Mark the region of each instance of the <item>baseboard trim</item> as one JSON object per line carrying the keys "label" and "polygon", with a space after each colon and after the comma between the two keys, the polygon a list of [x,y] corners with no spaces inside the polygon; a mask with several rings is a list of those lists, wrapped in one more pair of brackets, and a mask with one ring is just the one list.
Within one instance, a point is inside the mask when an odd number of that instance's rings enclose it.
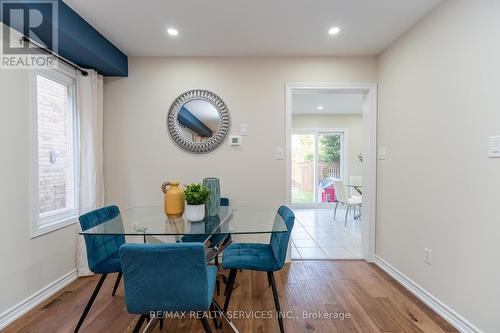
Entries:
{"label": "baseboard trim", "polygon": [[388,262],[376,255],[375,256],[375,264],[388,274],[420,300],[428,306],[462,333],[483,333],[479,329],[445,304],[409,278],[389,264]]}
{"label": "baseboard trim", "polygon": [[7,310],[0,314],[0,330],[2,330],[14,321],[53,295],[72,282],[77,279],[77,270],[74,269],[33,294]]}

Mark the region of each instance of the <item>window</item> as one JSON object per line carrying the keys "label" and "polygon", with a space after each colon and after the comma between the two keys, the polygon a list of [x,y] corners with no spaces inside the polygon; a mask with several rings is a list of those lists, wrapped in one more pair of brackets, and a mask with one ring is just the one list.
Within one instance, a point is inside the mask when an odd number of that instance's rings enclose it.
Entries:
{"label": "window", "polygon": [[76,222],[78,213],[78,161],[76,116],[75,109],[75,94],[76,82],[74,74],[58,68],[58,70],[35,71],[31,77],[32,96],[33,134],[33,179],[32,183],[33,211],[32,236],[34,237]]}

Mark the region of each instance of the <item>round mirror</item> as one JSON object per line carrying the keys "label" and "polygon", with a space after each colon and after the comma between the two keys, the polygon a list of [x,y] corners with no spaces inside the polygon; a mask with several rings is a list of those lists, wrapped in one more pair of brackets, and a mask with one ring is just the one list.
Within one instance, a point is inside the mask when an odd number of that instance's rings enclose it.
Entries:
{"label": "round mirror", "polygon": [[229,131],[230,123],[229,113],[226,105],[220,97],[206,90],[191,90],[181,95],[175,100],[170,108],[167,121],[167,125],[169,133],[173,141],[181,148],[189,152],[196,153],[203,153],[213,151],[223,143]]}

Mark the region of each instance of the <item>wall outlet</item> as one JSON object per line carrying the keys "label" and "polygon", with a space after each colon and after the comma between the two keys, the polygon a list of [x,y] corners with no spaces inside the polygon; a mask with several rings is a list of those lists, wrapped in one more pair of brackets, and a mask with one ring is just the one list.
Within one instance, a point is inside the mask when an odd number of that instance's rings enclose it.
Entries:
{"label": "wall outlet", "polygon": [[426,248],[424,248],[424,262],[428,264],[428,265],[432,265],[432,249]]}

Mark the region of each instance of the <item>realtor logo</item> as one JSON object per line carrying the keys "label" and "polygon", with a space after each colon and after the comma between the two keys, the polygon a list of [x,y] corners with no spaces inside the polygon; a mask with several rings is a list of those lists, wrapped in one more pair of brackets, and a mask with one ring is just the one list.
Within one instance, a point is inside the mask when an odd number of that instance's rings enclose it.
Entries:
{"label": "realtor logo", "polygon": [[0,0],[0,18],[3,23],[1,35],[0,55],[1,57],[0,68],[5,69],[25,69],[30,68],[45,69],[57,66],[57,58],[47,50],[57,53],[58,49],[58,0]]}

